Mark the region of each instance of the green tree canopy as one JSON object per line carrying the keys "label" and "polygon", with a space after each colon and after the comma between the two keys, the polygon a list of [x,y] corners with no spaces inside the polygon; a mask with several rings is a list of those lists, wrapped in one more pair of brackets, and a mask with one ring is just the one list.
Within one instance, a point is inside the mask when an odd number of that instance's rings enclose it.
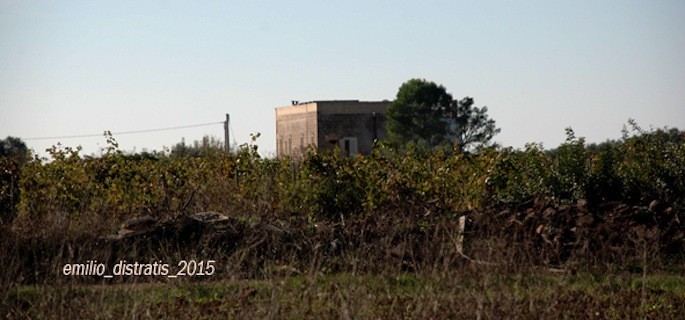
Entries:
{"label": "green tree canopy", "polygon": [[490,119],[487,115],[487,106],[480,107],[474,106],[474,99],[470,97],[466,97],[461,100],[452,102],[449,117],[452,118],[450,132],[454,133],[453,142],[456,149],[460,152],[467,149],[471,149],[483,147],[489,144],[492,138],[502,130],[497,128],[494,119]]}
{"label": "green tree canopy", "polygon": [[29,155],[28,149],[25,143],[21,139],[16,137],[9,136],[4,139],[0,141],[0,157],[16,157],[19,161],[22,165],[27,159]]}
{"label": "green tree canopy", "polygon": [[393,103],[388,107],[386,124],[389,140],[402,144],[410,142],[427,143],[430,147],[446,143],[449,134],[447,125],[443,120],[446,110],[450,105],[452,97],[443,86],[423,79],[412,79],[402,84]]}
{"label": "green tree canopy", "polygon": [[412,79],[402,84],[395,99],[388,109],[386,129],[390,140],[399,144],[414,143],[426,145],[430,147],[443,146],[453,147],[459,152],[488,145],[493,137],[501,130],[495,126],[495,121],[487,116],[487,107],[474,107],[474,98],[466,97],[458,101],[453,99],[443,86],[423,79]]}

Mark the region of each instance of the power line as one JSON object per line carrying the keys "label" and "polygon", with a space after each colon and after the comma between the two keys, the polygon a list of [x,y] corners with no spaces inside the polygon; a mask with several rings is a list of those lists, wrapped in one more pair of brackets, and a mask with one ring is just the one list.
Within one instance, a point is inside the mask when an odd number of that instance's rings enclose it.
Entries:
{"label": "power line", "polygon": [[[199,124],[179,126],[162,128],[130,131],[116,132],[111,133],[114,136],[119,135],[132,134],[153,132],[173,130],[189,128],[221,124],[225,123],[223,121],[221,122],[216,122]],[[61,139],[81,138],[92,137],[102,137],[104,133],[100,133],[96,134],[84,134],[64,136],[46,137],[42,137],[26,138],[22,140],[38,140]]]}

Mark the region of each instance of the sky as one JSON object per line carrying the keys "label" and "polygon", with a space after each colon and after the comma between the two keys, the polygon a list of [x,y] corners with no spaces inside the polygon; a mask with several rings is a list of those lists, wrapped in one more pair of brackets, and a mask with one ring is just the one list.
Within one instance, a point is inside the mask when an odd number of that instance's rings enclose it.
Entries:
{"label": "sky", "polygon": [[52,145],[83,146],[83,153],[98,155],[107,144],[104,136],[39,140],[35,138],[135,131],[212,123],[206,126],[114,136],[124,152],[163,150],[183,140],[190,142],[209,135],[223,140],[223,120],[230,113],[232,144],[248,143],[251,133],[262,133],[256,144],[266,157],[275,153],[275,107],[290,105],[290,100],[392,100],[403,82],[418,77],[443,85],[455,98],[474,97],[476,106],[485,106],[502,131],[494,140],[502,145],[520,148],[531,141],[552,149],[564,141],[566,126],[591,143],[620,138],[623,125],[632,117],[642,128],[685,128],[685,1],[380,1],[102,1],[0,0],[0,139],[9,136],[20,137],[40,156]]}

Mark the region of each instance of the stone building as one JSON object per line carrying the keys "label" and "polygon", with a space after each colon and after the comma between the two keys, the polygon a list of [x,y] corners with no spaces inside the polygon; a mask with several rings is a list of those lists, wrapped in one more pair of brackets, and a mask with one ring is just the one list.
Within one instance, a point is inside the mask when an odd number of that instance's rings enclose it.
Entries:
{"label": "stone building", "polygon": [[301,156],[309,145],[321,148],[333,148],[338,145],[342,153],[346,155],[367,154],[371,152],[374,141],[385,137],[386,111],[391,101],[379,101],[338,100],[334,101],[316,101],[301,103],[294,100],[290,106],[276,108],[276,132],[277,156]]}

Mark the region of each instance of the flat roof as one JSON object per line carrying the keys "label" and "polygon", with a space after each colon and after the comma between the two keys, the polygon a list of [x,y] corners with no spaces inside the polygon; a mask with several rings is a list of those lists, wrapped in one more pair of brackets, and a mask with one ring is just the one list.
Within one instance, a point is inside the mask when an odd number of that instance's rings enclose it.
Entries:
{"label": "flat roof", "polygon": [[316,101],[302,102],[294,101],[296,104],[275,108],[277,115],[285,115],[309,112],[315,112],[327,114],[356,114],[361,113],[363,114],[373,112],[385,113],[387,106],[392,102],[388,100],[376,101],[342,100],[314,100]]}

